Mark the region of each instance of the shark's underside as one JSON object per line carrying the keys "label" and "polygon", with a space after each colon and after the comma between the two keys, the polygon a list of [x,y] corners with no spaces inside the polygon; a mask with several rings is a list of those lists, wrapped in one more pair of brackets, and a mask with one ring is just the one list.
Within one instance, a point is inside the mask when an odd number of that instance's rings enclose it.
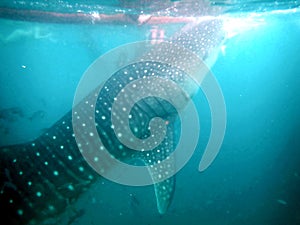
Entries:
{"label": "shark's underside", "polygon": [[[100,177],[82,157],[80,145],[76,142],[72,124],[72,112],[69,112],[42,135],[35,140],[26,144],[2,147],[0,151],[0,182],[1,187],[0,198],[0,212],[5,212],[3,220],[9,222],[6,224],[38,224],[45,219],[56,216],[64,211],[66,207],[72,203]],[[89,105],[89,98],[95,94],[99,95],[95,108],[95,123],[99,137],[105,146],[114,157],[127,163],[147,165],[154,184],[158,210],[161,214],[165,213],[172,199],[175,186],[175,180],[174,176],[157,183],[158,177],[165,173],[172,173],[174,169],[174,164],[160,170],[151,169],[150,165],[156,164],[163,160],[170,155],[176,146],[178,136],[180,132],[180,124],[177,120],[177,112],[171,104],[162,99],[155,97],[150,97],[137,102],[131,110],[130,126],[136,137],[140,139],[146,138],[150,135],[148,127],[150,120],[155,117],[163,118],[168,123],[165,137],[161,143],[151,151],[136,151],[122,144],[116,136],[111,121],[111,108],[116,96],[127,84],[136,79],[153,76],[171,80],[183,87],[192,88],[186,92],[190,96],[183,96],[188,100],[197,91],[197,84],[189,75],[175,67],[154,61],[156,57],[162,55],[175,55],[160,44],[156,44],[148,55],[153,56],[153,61],[141,61],[127,66],[117,71],[104,85],[99,94],[99,90],[93,91],[77,105],[75,111],[79,117],[89,116],[84,113]],[[196,22],[174,36],[169,42],[176,46],[181,46],[196,54],[203,60],[208,60],[223,41],[222,24],[216,17]],[[188,55],[178,56],[175,63],[180,63],[185,67],[189,67],[190,60]],[[93,147],[94,143],[88,143],[90,151],[100,151]],[[169,92],[167,87],[161,86],[160,92]],[[89,135],[88,133],[82,132],[82,136]],[[95,158],[95,163],[99,159]]]}

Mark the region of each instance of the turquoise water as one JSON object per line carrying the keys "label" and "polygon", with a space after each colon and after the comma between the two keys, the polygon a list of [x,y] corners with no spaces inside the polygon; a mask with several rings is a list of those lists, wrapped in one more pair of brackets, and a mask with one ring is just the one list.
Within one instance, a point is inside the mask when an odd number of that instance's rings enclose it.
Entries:
{"label": "turquoise water", "polygon": [[[193,98],[199,110],[201,125],[200,139],[195,153],[189,162],[176,176],[176,188],[173,200],[166,214],[160,216],[157,211],[153,187],[133,187],[120,185],[104,179],[98,181],[85,192],[62,214],[57,215],[57,224],[210,224],[232,224],[300,224],[299,186],[300,182],[300,138],[299,129],[300,99],[298,93],[300,82],[300,43],[300,15],[297,10],[259,13],[259,25],[252,27],[248,20],[247,27],[239,28],[237,34],[226,41],[224,52],[220,54],[212,70],[222,89],[227,109],[227,127],[225,137],[219,154],[214,162],[206,171],[199,173],[198,164],[207,143],[211,124],[208,105],[201,91]],[[71,109],[75,90],[82,75],[91,63],[106,52],[123,44],[135,41],[149,39],[150,33],[150,26],[119,25],[57,24],[26,22],[1,19],[0,60],[1,64],[0,83],[1,96],[0,101],[0,141],[2,146],[26,142],[36,138]],[[167,36],[171,36],[181,25],[163,25]],[[250,18],[250,13],[235,13],[229,15],[241,18]]]}

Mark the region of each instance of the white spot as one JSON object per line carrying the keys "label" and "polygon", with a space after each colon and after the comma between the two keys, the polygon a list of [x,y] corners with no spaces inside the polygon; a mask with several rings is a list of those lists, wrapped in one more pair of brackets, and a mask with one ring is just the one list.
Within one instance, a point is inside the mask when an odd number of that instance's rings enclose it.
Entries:
{"label": "white spot", "polygon": [[59,174],[59,172],[57,171],[55,171],[53,172],[54,176],[58,176]]}
{"label": "white spot", "polygon": [[32,184],[32,182],[30,181],[28,181],[28,186],[31,186]]}
{"label": "white spot", "polygon": [[78,168],[80,172],[83,172],[84,170],[84,168],[82,167],[80,167]]}
{"label": "white spot", "polygon": [[287,205],[287,202],[281,199],[277,199],[277,202],[283,205]]}
{"label": "white spot", "polygon": [[42,193],[41,192],[37,192],[36,195],[37,197],[41,197],[42,195]]}
{"label": "white spot", "polygon": [[23,210],[22,209],[18,209],[17,211],[18,215],[22,216],[23,214]]}
{"label": "white spot", "polygon": [[53,136],[54,141],[56,138],[56,136]]}
{"label": "white spot", "polygon": [[69,160],[72,160],[72,156],[70,154],[68,157]]}
{"label": "white spot", "polygon": [[90,136],[94,136],[94,133],[90,132],[89,134]]}
{"label": "white spot", "polygon": [[65,147],[62,145],[59,147],[62,149]]}
{"label": "white spot", "polygon": [[68,189],[72,191],[74,190],[74,188],[72,184],[70,184],[69,186],[68,184]]}

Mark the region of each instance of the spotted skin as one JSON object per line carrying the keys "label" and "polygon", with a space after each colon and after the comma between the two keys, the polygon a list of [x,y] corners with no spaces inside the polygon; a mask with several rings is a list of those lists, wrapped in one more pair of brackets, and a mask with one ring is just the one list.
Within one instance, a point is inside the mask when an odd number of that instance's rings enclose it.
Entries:
{"label": "spotted skin", "polygon": [[[81,155],[82,144],[89,144],[89,151],[99,151],[93,142],[85,143],[76,143],[72,125],[72,112],[69,112],[42,135],[35,140],[25,144],[2,147],[0,151],[0,180],[1,184],[0,201],[0,210],[5,213],[3,221],[8,221],[7,224],[39,224],[47,218],[55,217],[61,213],[71,204],[100,177],[86,162]],[[166,57],[176,54],[165,49],[158,43],[148,55],[154,60],[138,62],[127,66],[118,71],[104,84],[104,88],[98,93],[99,89],[93,92],[78,104],[73,112],[78,121],[87,115],[86,111],[87,107],[95,108],[95,121],[90,121],[91,124],[82,124],[82,135],[99,135],[105,146],[113,156],[122,161],[134,164],[141,164],[149,166],[149,171],[153,180],[158,209],[159,213],[164,214],[171,203],[175,186],[175,177],[168,178],[162,182],[156,183],[160,177],[173,172],[176,165],[170,163],[163,168],[155,169],[153,165],[158,164],[164,159],[175,149],[180,130],[177,112],[171,104],[162,99],[153,97],[144,99],[136,104],[131,111],[130,126],[134,134],[139,138],[145,138],[149,136],[148,124],[152,117],[160,117],[167,121],[167,129],[165,137],[159,146],[151,151],[144,152],[132,150],[121,143],[115,135],[111,122],[108,118],[111,118],[111,107],[118,92],[133,79],[155,76],[166,79],[170,79],[184,88],[188,90],[189,96],[183,96],[187,99],[197,91],[197,84],[186,74],[181,70],[154,61],[157,56]],[[222,43],[223,37],[219,20],[208,20],[206,21],[198,22],[186,28],[169,41],[176,46],[182,46],[197,54],[203,59],[207,59],[214,49]],[[192,66],[189,56],[178,53],[173,63],[177,66]],[[92,125],[96,123],[98,134],[86,133],[84,127]],[[90,103],[91,96],[96,94],[99,96],[95,106]],[[158,91],[168,93],[168,87],[163,87]],[[99,159],[95,157],[93,161],[97,164]]]}

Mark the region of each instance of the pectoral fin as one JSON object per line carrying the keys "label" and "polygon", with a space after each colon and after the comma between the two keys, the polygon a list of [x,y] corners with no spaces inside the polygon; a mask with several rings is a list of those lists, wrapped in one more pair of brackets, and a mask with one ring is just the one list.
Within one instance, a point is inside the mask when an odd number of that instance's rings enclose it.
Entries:
{"label": "pectoral fin", "polygon": [[165,214],[172,200],[174,191],[175,189],[175,176],[173,176],[161,182],[154,184],[154,188],[156,197],[157,205],[158,212],[161,214]]}
{"label": "pectoral fin", "polygon": [[175,160],[173,155],[169,155],[174,151],[174,143],[173,139],[174,139],[173,129],[169,129],[165,138],[161,145],[160,145],[155,149],[147,153],[144,159],[145,163],[148,167],[149,172],[154,184],[155,195],[156,195],[157,208],[160,214],[164,214],[167,210],[172,200],[175,187],[175,176],[172,174],[175,174]]}

